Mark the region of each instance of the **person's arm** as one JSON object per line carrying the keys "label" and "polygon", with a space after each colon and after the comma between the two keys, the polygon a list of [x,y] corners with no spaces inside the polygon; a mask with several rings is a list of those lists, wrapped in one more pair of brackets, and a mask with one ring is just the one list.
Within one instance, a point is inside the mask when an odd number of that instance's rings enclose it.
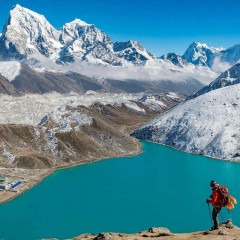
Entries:
{"label": "person's arm", "polygon": [[212,195],[212,200],[208,200],[208,203],[211,204],[216,204],[218,201],[219,194],[217,190],[215,190]]}

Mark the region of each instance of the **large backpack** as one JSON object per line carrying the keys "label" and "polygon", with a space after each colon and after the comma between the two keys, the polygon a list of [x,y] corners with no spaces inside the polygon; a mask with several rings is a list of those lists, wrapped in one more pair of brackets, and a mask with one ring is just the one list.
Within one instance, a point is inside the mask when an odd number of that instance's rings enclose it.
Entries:
{"label": "large backpack", "polygon": [[220,203],[224,208],[228,203],[229,199],[229,195],[228,188],[225,186],[219,186],[218,188],[219,196],[218,203]]}

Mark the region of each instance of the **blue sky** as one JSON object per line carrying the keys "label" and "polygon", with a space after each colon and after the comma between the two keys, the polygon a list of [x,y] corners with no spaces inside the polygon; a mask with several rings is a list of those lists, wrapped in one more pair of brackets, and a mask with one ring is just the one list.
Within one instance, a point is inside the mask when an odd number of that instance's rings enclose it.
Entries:
{"label": "blue sky", "polygon": [[77,18],[94,24],[109,35],[113,42],[117,41],[138,40],[151,52],[158,56],[162,55],[166,52],[175,52],[179,54],[183,54],[187,47],[194,41],[205,43],[209,45],[218,47],[222,46],[226,48],[238,43],[240,43],[240,16],[239,12],[240,4],[240,0],[139,0],[49,0],[0,0],[0,28],[2,29],[3,25],[7,19],[10,9],[17,3],[32,10],[42,14],[49,20],[52,25],[58,29],[65,23]]}

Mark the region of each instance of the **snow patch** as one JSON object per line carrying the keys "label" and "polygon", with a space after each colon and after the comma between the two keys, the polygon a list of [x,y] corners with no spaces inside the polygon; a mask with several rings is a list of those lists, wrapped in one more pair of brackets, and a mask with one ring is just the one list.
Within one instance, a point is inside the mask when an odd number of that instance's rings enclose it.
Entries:
{"label": "snow patch", "polygon": [[54,123],[57,123],[59,126],[59,130],[57,131],[64,132],[68,132],[72,130],[71,124],[74,124],[78,126],[75,126],[75,130],[79,131],[79,127],[83,125],[90,125],[92,122],[92,118],[89,116],[85,114],[78,112],[72,112],[70,113],[65,115],[57,114],[52,114],[51,117]]}
{"label": "snow patch", "polygon": [[9,164],[12,164],[14,161],[16,157],[6,149],[6,145],[4,144],[2,144],[3,152],[2,154],[7,158]]}

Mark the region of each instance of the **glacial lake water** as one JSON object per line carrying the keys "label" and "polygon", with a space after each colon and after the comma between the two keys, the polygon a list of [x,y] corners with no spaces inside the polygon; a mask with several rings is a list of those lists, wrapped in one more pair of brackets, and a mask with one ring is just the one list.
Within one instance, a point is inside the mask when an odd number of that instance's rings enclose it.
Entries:
{"label": "glacial lake water", "polygon": [[[184,153],[160,145],[142,142],[144,153],[134,157],[108,159],[91,164],[58,171],[46,179],[40,184],[13,201],[0,206],[1,225],[0,230],[0,239],[13,240],[20,239],[29,240],[55,237],[61,239],[74,237],[83,233],[116,232],[133,233],[153,227],[166,227],[176,233],[208,229],[211,225],[208,207],[205,201],[210,194],[209,182],[213,179],[229,187],[231,193],[240,201],[240,163],[234,163],[216,160],[196,155]],[[237,204],[232,213],[234,224],[240,225],[240,208]],[[221,214],[225,220],[229,218],[228,212],[224,209]]]}

